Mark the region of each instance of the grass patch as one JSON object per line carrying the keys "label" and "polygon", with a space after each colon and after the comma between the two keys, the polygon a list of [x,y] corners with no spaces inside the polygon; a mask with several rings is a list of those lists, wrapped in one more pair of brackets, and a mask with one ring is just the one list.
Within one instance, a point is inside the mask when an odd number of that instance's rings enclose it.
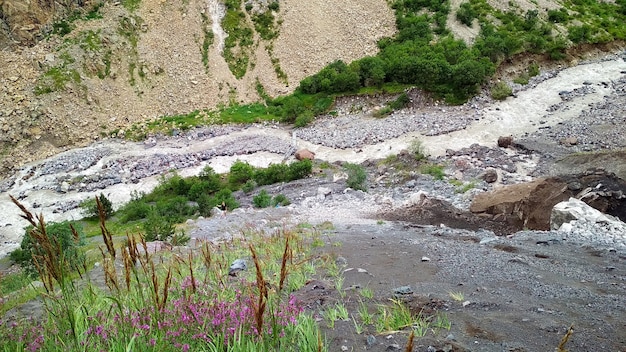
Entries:
{"label": "grass patch", "polygon": [[416,313],[412,312],[406,304],[400,300],[394,298],[389,305],[380,305],[374,321],[377,333],[386,334],[399,331],[405,329],[410,329],[413,333],[419,337],[425,336],[430,331],[436,331],[440,329],[450,329],[450,322],[444,314],[439,313],[434,316],[426,317],[420,312]]}
{"label": "grass patch", "polygon": [[423,165],[420,169],[421,173],[430,175],[436,180],[443,180],[445,176],[444,167],[443,165],[433,164],[428,164]]}

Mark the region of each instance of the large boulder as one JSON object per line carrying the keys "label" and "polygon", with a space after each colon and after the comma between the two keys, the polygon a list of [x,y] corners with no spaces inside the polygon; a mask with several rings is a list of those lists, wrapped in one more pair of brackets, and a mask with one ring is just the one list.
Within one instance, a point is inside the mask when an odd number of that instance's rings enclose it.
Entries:
{"label": "large boulder", "polygon": [[489,215],[506,222],[520,229],[525,228],[539,230],[548,230],[550,226],[550,213],[554,205],[570,197],[567,183],[557,178],[542,178],[532,182],[512,185],[501,188],[494,191],[478,194],[474,199],[470,207],[472,213]]}
{"label": "large boulder", "polygon": [[470,211],[481,216],[488,217],[507,222],[511,225],[519,229],[549,230],[552,210],[555,205],[572,197],[580,199],[590,206],[604,213],[619,217],[623,222],[626,218],[626,181],[602,170],[589,170],[583,174],[544,178],[538,179],[532,182],[506,186],[490,192],[479,194],[475,197],[470,207]]}
{"label": "large boulder", "polygon": [[315,156],[315,153],[310,151],[307,149],[300,149],[302,150],[298,150],[295,154],[295,158],[298,160],[303,160],[307,159],[310,160],[314,160]]}
{"label": "large boulder", "polygon": [[603,213],[580,200],[575,198],[570,198],[566,201],[560,202],[553,207],[550,220],[550,228],[553,230],[560,230],[564,224],[568,224],[573,221],[582,220],[592,223],[611,224],[623,224],[622,222],[611,216]]}

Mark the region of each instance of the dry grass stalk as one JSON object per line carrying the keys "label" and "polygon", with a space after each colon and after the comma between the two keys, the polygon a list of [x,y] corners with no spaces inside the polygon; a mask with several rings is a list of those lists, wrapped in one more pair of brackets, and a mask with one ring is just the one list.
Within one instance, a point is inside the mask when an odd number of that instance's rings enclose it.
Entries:
{"label": "dry grass stalk", "polygon": [[151,273],[152,289],[153,289],[155,305],[158,307],[160,306],[160,297],[158,287],[159,289],[159,284],[158,279],[154,265],[154,264],[151,260],[150,263]]}
{"label": "dry grass stalk", "polygon": [[567,352],[567,349],[566,351],[565,346],[569,339],[573,333],[574,332],[573,325],[571,325],[561,340],[556,350],[558,352]]}
{"label": "dry grass stalk", "polygon": [[[86,261],[82,261],[82,268],[78,268],[78,264],[75,260],[73,263],[74,270],[78,273],[80,278],[83,279],[83,273],[87,273],[87,266]],[[73,239],[76,247],[80,246],[80,237],[77,231],[74,226],[70,223],[70,229],[72,233]]]}
{"label": "dry grass stalk", "polygon": [[322,341],[321,334],[319,334],[317,335],[318,345],[318,352],[322,352],[323,350],[323,345]]}
{"label": "dry grass stalk", "polygon": [[405,351],[406,352],[410,352],[413,350],[414,340],[414,330],[412,330],[409,336],[407,345]]}
{"label": "dry grass stalk", "polygon": [[116,251],[114,247],[111,234],[107,228],[106,229],[105,220],[106,218],[104,209],[98,197],[95,197],[98,210],[100,223],[100,227],[104,242],[107,248],[108,253],[114,258],[116,257]]}
{"label": "dry grass stalk", "polygon": [[127,290],[130,290],[131,274],[130,276],[131,271],[131,267],[133,266],[131,255],[129,253],[129,248],[123,248],[122,251],[123,262],[124,264],[125,282]]}
{"label": "dry grass stalk", "polygon": [[289,236],[287,235],[286,237],[284,251],[282,257],[280,273],[280,278],[278,291],[281,292],[283,288],[284,282],[286,278],[287,274],[287,262],[289,257],[290,259],[291,255],[289,244]]}
{"label": "dry grass stalk", "polygon": [[260,262],[256,253],[253,246],[250,243],[249,247],[256,270],[256,284],[259,292],[258,295],[258,301],[255,307],[255,317],[257,332],[261,334],[263,326],[263,317],[266,306],[267,292],[267,288],[261,269]]}
{"label": "dry grass stalk", "polygon": [[138,255],[138,258],[142,268],[143,272],[147,274],[151,271],[149,271],[148,263],[152,263],[151,257],[149,253],[147,248],[147,244],[143,235],[140,239],[144,251],[143,255]]}
{"label": "dry grass stalk", "polygon": [[47,233],[44,218],[42,214],[36,217],[30,212],[16,199],[10,195],[10,200],[23,212],[20,216],[29,222],[33,227],[29,233],[33,247],[32,252],[33,262],[44,284],[45,289],[49,293],[53,292],[54,288],[54,281],[63,286],[63,275],[66,263],[61,247],[56,239],[50,237]]}
{"label": "dry grass stalk", "polygon": [[194,293],[195,294],[197,289],[194,275],[193,266],[193,252],[190,251],[189,254],[189,258],[188,262],[190,273],[191,282],[192,286],[192,293]]}
{"label": "dry grass stalk", "polygon": [[165,307],[168,297],[169,288],[171,283],[172,274],[171,273],[171,266],[170,268],[169,266],[168,271],[163,288],[162,299],[158,306],[159,311],[162,311]]}
{"label": "dry grass stalk", "polygon": [[120,291],[119,284],[118,285],[117,275],[114,264],[113,260],[109,257],[107,255],[101,247],[97,247],[100,249],[103,259],[103,268],[105,275],[105,282],[108,288],[112,291],[115,289],[118,293]]}
{"label": "dry grass stalk", "polygon": [[127,247],[128,253],[133,264],[133,265],[136,264],[138,259],[139,255],[137,248],[137,242],[134,236],[130,236],[127,232]]}

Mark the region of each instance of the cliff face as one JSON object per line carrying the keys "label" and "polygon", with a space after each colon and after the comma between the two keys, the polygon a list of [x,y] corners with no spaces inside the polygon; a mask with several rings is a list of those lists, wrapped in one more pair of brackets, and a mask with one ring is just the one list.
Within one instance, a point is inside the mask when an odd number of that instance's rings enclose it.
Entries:
{"label": "cliff face", "polygon": [[[268,1],[248,1],[235,11],[227,14],[225,5],[214,0],[124,0],[120,2],[66,1],[63,5],[47,0],[18,1],[0,0],[2,27],[0,38],[0,102],[0,175],[24,163],[102,138],[114,130],[123,130],[132,124],[165,115],[179,114],[229,103],[247,103],[258,99],[257,83],[261,84],[267,93],[274,96],[291,92],[302,78],[315,72],[334,60],[341,59],[347,62],[376,52],[378,38],[392,35],[395,29],[393,13],[385,0],[353,0],[335,3],[318,0],[307,1],[281,0],[277,6]],[[268,23],[273,32],[268,34],[259,23]]]}

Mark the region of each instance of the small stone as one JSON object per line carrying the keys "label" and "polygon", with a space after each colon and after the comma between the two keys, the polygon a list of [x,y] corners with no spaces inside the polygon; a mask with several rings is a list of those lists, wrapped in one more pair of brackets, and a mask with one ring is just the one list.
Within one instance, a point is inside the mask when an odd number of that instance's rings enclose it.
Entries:
{"label": "small stone", "polygon": [[424,256],[422,258],[421,256],[421,261],[424,262],[428,262],[432,260],[428,257]]}
{"label": "small stone", "polygon": [[340,256],[336,258],[335,263],[340,266],[344,266],[347,265],[347,259],[341,256]]}
{"label": "small stone", "polygon": [[414,292],[410,286],[402,286],[397,288],[396,288],[393,290],[395,294],[402,295],[406,295],[411,294]]}
{"label": "small stone", "polygon": [[343,345],[341,347],[342,352],[343,351],[348,351],[349,349],[347,346]]}
{"label": "small stone", "polygon": [[485,182],[489,183],[493,183],[497,181],[498,180],[498,176],[497,171],[493,168],[487,168],[481,177]]}
{"label": "small stone", "polygon": [[561,144],[568,146],[578,145],[578,141],[577,137],[568,137],[562,140],[561,139]]}
{"label": "small stone", "polygon": [[401,348],[399,344],[393,344],[389,345],[386,349],[387,351],[391,351],[400,350]]}
{"label": "small stone", "polygon": [[376,338],[372,335],[367,335],[366,342],[367,346],[370,347],[376,344]]}

